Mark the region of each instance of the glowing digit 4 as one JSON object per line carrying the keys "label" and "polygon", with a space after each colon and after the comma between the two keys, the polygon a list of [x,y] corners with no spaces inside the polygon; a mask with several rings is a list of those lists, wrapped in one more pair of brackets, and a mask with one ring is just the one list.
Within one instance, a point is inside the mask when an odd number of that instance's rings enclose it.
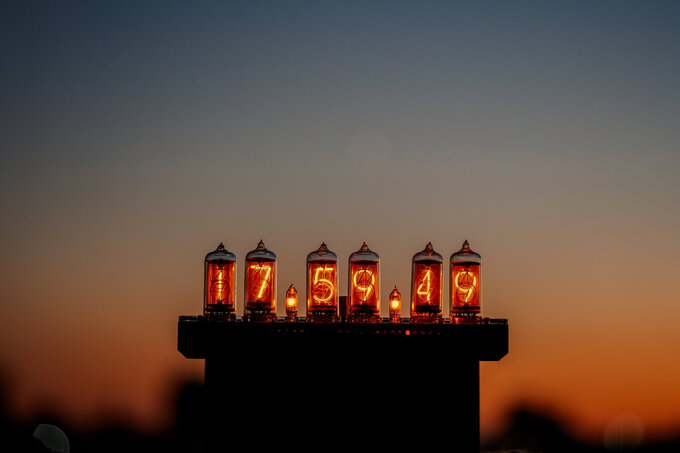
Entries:
{"label": "glowing digit 4", "polygon": [[[432,270],[426,268],[424,277],[421,281],[420,285],[419,285],[417,290],[417,294],[422,297],[428,302],[430,301],[431,286],[432,274]],[[425,286],[425,289],[422,288]]]}

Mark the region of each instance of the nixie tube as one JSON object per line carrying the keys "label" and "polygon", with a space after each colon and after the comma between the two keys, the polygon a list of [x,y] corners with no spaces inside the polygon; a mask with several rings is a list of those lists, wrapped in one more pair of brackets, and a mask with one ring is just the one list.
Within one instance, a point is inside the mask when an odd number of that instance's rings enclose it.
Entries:
{"label": "nixie tube", "polygon": [[450,315],[452,323],[461,323],[476,322],[480,312],[481,302],[481,276],[480,272],[481,262],[481,256],[470,249],[469,242],[465,240],[460,250],[452,254],[450,258]]}
{"label": "nixie tube", "polygon": [[307,322],[337,322],[339,319],[338,314],[337,255],[328,249],[324,242],[318,249],[308,254],[307,261]]}
{"label": "nixie tube", "polygon": [[431,243],[428,243],[424,249],[414,255],[412,261],[411,306],[410,322],[415,323],[439,323],[442,319],[442,291],[443,259],[441,255],[434,250]]}
{"label": "nixie tube", "polygon": [[225,249],[224,245],[221,242],[218,247],[213,251],[207,254],[204,261],[204,316],[214,319],[222,319],[232,321],[236,321],[236,308],[235,304],[236,298],[236,266],[237,260],[234,254]]}
{"label": "nixie tube", "polygon": [[277,317],[276,306],[276,262],[277,260],[276,255],[265,247],[263,241],[260,241],[255,249],[247,253],[245,261],[244,321],[254,321],[267,322],[276,321]]}
{"label": "nixie tube", "polygon": [[348,303],[349,311],[348,322],[369,322],[378,323],[381,321],[380,314],[380,259],[378,254],[370,250],[365,242],[364,242],[359,250],[351,254],[348,261]]}
{"label": "nixie tube", "polygon": [[297,322],[298,318],[298,295],[296,290],[293,284],[291,284],[286,292],[286,314],[285,318],[286,322]]}
{"label": "nixie tube", "polygon": [[395,323],[401,323],[401,295],[395,284],[395,287],[390,294],[389,299],[389,316],[390,322]]}

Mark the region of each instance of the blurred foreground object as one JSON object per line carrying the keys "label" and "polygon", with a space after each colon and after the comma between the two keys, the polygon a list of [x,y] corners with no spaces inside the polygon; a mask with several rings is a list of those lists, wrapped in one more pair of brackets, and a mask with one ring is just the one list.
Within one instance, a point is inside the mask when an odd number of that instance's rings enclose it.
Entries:
{"label": "blurred foreground object", "polygon": [[40,441],[43,446],[49,451],[59,453],[69,453],[70,448],[68,438],[64,432],[59,428],[53,425],[47,424],[39,424],[36,428],[33,434],[34,438]]}

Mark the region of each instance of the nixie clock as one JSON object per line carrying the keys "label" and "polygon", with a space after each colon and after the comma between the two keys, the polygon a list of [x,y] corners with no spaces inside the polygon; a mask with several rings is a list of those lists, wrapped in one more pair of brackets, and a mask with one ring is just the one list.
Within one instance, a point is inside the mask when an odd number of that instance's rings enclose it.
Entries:
{"label": "nixie clock", "polygon": [[285,320],[288,322],[297,322],[298,318],[298,295],[296,290],[293,284],[291,284],[286,292],[286,313]]}
{"label": "nixie clock", "polygon": [[360,249],[350,255],[348,262],[348,288],[349,322],[380,322],[380,259],[378,254],[369,249],[365,241]]}
{"label": "nixie clock", "polygon": [[307,261],[307,322],[336,322],[339,320],[338,313],[338,308],[337,273],[338,267],[336,254],[329,250],[324,242],[318,249],[308,254]]}
{"label": "nixie clock", "polygon": [[236,293],[236,256],[225,248],[221,242],[218,247],[213,251],[207,254],[204,261],[204,315],[216,319],[224,319],[232,321],[236,319],[235,309]]}
{"label": "nixie clock", "polygon": [[410,320],[414,323],[436,323],[441,322],[442,316],[442,291],[443,259],[441,255],[434,250],[432,244],[428,243],[424,249],[413,256],[412,263],[411,298],[411,309]]}
{"label": "nixie clock", "polygon": [[396,286],[390,294],[389,299],[389,314],[390,322],[395,323],[401,323],[401,295]]}
{"label": "nixie clock", "polygon": [[276,321],[277,317],[276,308],[276,263],[277,259],[276,255],[265,247],[263,241],[260,241],[255,249],[247,253],[245,261],[244,321]]}
{"label": "nixie clock", "polygon": [[481,262],[481,256],[477,253],[470,249],[469,241],[465,240],[460,250],[452,254],[450,260],[450,311],[451,321],[456,323],[467,322],[475,322],[478,314],[480,313],[481,299],[480,288],[481,290],[481,276],[480,272]]}

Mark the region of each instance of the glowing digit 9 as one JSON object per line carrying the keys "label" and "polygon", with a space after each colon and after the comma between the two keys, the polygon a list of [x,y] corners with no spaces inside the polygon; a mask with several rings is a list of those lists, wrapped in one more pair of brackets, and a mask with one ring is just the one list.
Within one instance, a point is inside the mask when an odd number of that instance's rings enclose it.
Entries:
{"label": "glowing digit 9", "polygon": [[354,273],[353,280],[355,291],[357,298],[364,302],[370,299],[374,290],[375,280],[375,276],[373,272],[367,269],[360,269]]}
{"label": "glowing digit 9", "polygon": [[455,280],[456,292],[458,299],[467,304],[473,297],[475,293],[477,284],[477,279],[476,275],[472,272],[464,270],[457,273]]}

